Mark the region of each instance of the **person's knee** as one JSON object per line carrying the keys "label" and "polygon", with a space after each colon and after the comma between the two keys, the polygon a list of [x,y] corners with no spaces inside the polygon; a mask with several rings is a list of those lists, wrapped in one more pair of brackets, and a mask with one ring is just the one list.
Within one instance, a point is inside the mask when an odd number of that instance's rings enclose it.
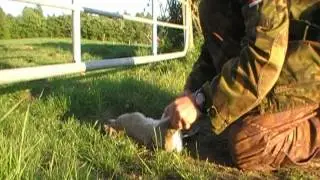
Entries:
{"label": "person's knee", "polygon": [[245,139],[243,137],[244,132],[239,123],[234,123],[236,124],[231,125],[229,129],[228,135],[228,139],[229,151],[233,162],[236,167],[240,169],[244,169],[245,168],[241,160],[241,154],[244,152],[242,152],[244,149],[243,143],[244,141],[241,142],[241,140]]}
{"label": "person's knee", "polygon": [[271,170],[275,169],[271,165],[272,161],[264,152],[267,143],[266,143],[265,139],[262,134],[257,134],[253,136],[247,126],[243,126],[241,122],[231,125],[228,134],[229,151],[233,162],[236,167],[243,170]]}

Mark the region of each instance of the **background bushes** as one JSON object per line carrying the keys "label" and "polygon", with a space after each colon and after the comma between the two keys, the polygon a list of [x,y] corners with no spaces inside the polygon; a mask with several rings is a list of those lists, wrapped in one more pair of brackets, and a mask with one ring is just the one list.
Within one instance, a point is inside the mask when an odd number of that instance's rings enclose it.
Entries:
{"label": "background bushes", "polygon": [[[4,13],[3,9],[0,8],[0,39],[9,39],[32,38],[43,37],[60,38],[71,37],[72,31],[72,24],[71,15],[62,15],[56,16],[54,15],[45,17],[40,6],[35,8],[25,7],[21,15],[15,17]],[[125,20],[118,20],[110,18],[88,14],[81,13],[81,32],[82,38],[96,40],[132,43],[142,43],[146,44],[151,42],[151,25],[146,25],[146,24],[130,22]],[[144,16],[141,12],[138,16]]]}

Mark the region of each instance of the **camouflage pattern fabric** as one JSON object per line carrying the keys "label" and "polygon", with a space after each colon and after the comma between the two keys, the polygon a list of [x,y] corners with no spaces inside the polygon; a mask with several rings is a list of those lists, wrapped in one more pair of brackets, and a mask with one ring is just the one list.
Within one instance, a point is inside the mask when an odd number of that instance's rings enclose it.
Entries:
{"label": "camouflage pattern fabric", "polygon": [[[290,24],[294,20],[315,23],[319,23],[319,18],[316,17],[320,8],[320,0],[299,1],[295,0],[282,1],[276,0],[264,0],[256,6],[250,7],[246,4],[242,5],[233,0],[203,0],[200,6],[200,15],[205,41],[202,52],[187,81],[185,88],[193,91],[202,87],[206,97],[206,106],[211,118],[213,132],[220,133],[233,122],[248,113],[254,111],[260,114],[275,113],[288,110],[307,105],[320,103],[320,45],[318,37],[310,37],[313,33],[299,37],[294,39],[292,32],[300,33],[298,29],[293,30]],[[303,27],[300,31],[305,32]]]}

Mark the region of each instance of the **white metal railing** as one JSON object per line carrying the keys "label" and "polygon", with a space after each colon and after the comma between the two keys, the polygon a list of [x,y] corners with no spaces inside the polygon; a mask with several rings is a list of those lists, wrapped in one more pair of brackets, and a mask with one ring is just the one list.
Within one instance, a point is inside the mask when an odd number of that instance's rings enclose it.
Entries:
{"label": "white metal railing", "polygon": [[[144,64],[183,57],[187,54],[189,39],[189,33],[191,22],[191,18],[185,18],[191,15],[187,0],[179,0],[182,4],[183,21],[183,25],[157,21],[157,13],[155,4],[158,0],[152,0],[152,11],[153,19],[142,18],[116,13],[98,10],[81,6],[77,4],[77,0],[72,0],[73,3],[68,5],[64,4],[61,4],[46,0],[11,0],[15,1],[54,7],[62,9],[72,10],[72,18],[73,24],[72,28],[73,58],[75,63],[51,65],[49,65],[34,67],[18,68],[14,69],[0,70],[0,85],[5,84],[23,81],[27,81],[52,77],[76,73],[81,73],[92,70],[112,67],[133,65]],[[124,19],[153,25],[152,46],[152,51],[153,55],[148,56],[144,56],[121,58],[117,58],[101,60],[95,60],[87,62],[81,62],[81,34],[80,13],[81,11],[105,16]],[[157,43],[157,26],[162,26],[184,30],[184,47],[183,51],[171,53],[161,54],[159,55],[157,51],[158,46]]]}

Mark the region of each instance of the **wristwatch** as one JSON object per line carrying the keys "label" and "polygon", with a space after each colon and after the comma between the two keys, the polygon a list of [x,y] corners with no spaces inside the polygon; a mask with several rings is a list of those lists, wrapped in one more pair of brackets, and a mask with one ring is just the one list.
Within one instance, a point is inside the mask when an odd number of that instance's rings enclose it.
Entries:
{"label": "wristwatch", "polygon": [[204,112],[205,100],[205,96],[202,90],[202,88],[198,89],[195,93],[194,91],[193,97],[194,95],[195,102],[197,106],[201,112]]}

